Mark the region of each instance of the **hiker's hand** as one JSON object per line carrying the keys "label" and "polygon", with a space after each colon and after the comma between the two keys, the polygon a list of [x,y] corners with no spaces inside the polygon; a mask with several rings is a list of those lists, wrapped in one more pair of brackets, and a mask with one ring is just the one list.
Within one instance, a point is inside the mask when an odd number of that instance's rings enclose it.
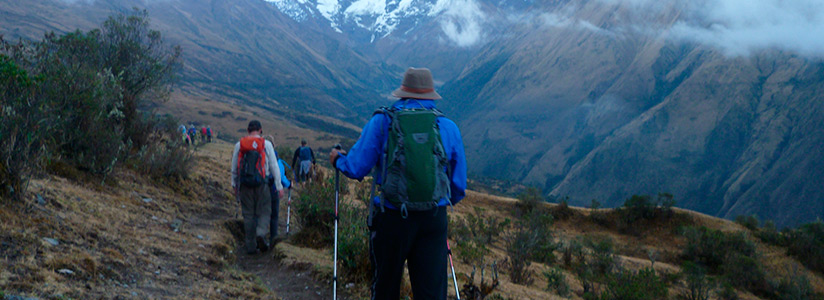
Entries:
{"label": "hiker's hand", "polygon": [[282,189],[278,191],[279,195],[279,199],[282,199],[285,195],[285,189]]}
{"label": "hiker's hand", "polygon": [[340,155],[341,151],[337,149],[332,149],[330,155],[330,162],[333,167],[333,168],[337,168],[336,165],[336,161]]}

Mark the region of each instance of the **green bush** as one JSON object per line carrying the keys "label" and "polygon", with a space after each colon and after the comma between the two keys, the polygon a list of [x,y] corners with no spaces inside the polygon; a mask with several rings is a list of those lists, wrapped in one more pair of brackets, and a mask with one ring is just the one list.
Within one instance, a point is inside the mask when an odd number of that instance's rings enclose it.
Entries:
{"label": "green bush", "polygon": [[722,265],[728,262],[729,258],[736,255],[748,257],[754,257],[756,249],[754,244],[745,237],[743,233],[727,233],[717,230],[709,229],[705,227],[696,228],[692,227],[686,227],[683,233],[687,240],[687,244],[682,255],[685,260],[694,262],[707,267],[712,274],[720,274]]}
{"label": "green bush", "polygon": [[192,153],[184,147],[183,143],[177,139],[173,139],[164,143],[160,143],[145,145],[136,155],[137,159],[134,168],[139,171],[155,178],[162,178],[183,179],[187,178],[191,170],[194,161]]}
{"label": "green bush", "polygon": [[455,249],[461,261],[471,264],[484,264],[483,258],[490,253],[487,245],[492,245],[500,236],[504,229],[508,227],[511,221],[507,218],[503,220],[495,216],[489,215],[484,208],[474,207],[474,212],[463,217],[450,218],[451,233],[451,237],[456,240]]}
{"label": "green bush", "polygon": [[541,191],[537,188],[533,187],[528,187],[524,192],[520,193],[517,197],[518,201],[515,206],[516,208],[515,214],[519,217],[531,214],[540,204],[544,202],[544,198]]}
{"label": "green bush", "polygon": [[[3,196],[20,197],[25,191],[25,183],[32,170],[42,167],[47,159],[50,166],[57,161],[64,161],[89,174],[106,176],[131,153],[136,152],[149,144],[155,125],[150,118],[144,118],[138,111],[146,109],[148,101],[165,101],[180,60],[180,48],[170,49],[164,46],[159,32],[148,29],[148,17],[146,11],[136,11],[111,17],[100,28],[85,32],[78,31],[59,36],[53,33],[46,34],[42,41],[10,44],[0,39],[0,61],[3,125],[0,129],[0,154],[1,158],[15,157],[14,161],[6,159],[0,169]],[[27,157],[20,163],[20,157]]]}
{"label": "green bush", "polygon": [[359,206],[347,205],[340,205],[340,213],[338,242],[339,254],[339,266],[342,272],[342,276],[345,282],[355,282],[360,284],[367,283],[371,278],[371,267],[368,242],[369,232],[366,224],[367,210]]}
{"label": "green bush", "polygon": [[[29,176],[37,170],[37,166],[43,161],[47,130],[42,130],[42,122],[46,119],[45,111],[47,103],[40,97],[36,97],[40,78],[32,78],[29,73],[13,61],[10,57],[0,53],[0,116],[0,160],[0,199],[10,199],[21,200],[25,192]],[[7,46],[0,36],[0,46]]]}
{"label": "green bush", "polygon": [[813,270],[820,272],[824,272],[824,222],[818,221],[811,223],[805,224],[794,230],[789,231],[786,235],[787,241],[788,254],[795,257],[804,265]]}
{"label": "green bush", "polygon": [[715,287],[715,283],[713,279],[707,276],[705,269],[699,265],[691,262],[685,262],[682,266],[681,274],[685,280],[685,285],[681,295],[682,298],[686,300],[705,300],[709,299],[711,292]]}
{"label": "green bush", "polygon": [[516,222],[515,228],[505,239],[506,252],[510,262],[510,276],[515,283],[528,284],[532,281],[532,272],[528,269],[532,261],[535,261],[547,264],[551,264],[555,262],[555,251],[561,246],[554,239],[552,228],[553,219],[551,215],[548,215],[537,209],[533,209],[528,215],[524,215],[520,221]]}
{"label": "green bush", "polygon": [[543,273],[547,281],[547,291],[553,291],[559,295],[565,297],[569,295],[570,291],[570,287],[566,281],[566,277],[563,273],[559,268],[551,268]]}
{"label": "green bush", "polygon": [[294,237],[297,244],[315,248],[321,248],[330,245],[333,241],[334,209],[334,185],[333,178],[329,178],[314,182],[308,185],[302,191],[299,198],[292,202],[295,208],[295,216],[301,227]]}
{"label": "green bush", "polygon": [[818,299],[822,299],[822,295],[815,293],[815,292],[808,278],[796,270],[788,276],[780,279],[775,291],[775,299],[784,300],[795,300]]}
{"label": "green bush", "polygon": [[646,230],[651,225],[638,221],[665,221],[670,219],[674,214],[673,208],[675,201],[672,195],[667,193],[660,193],[654,200],[652,196],[646,195],[634,195],[625,201],[624,205],[616,210],[618,217],[618,222],[617,226],[620,232],[636,235],[640,235],[642,231]]}
{"label": "green bush", "polygon": [[607,280],[605,289],[602,293],[600,299],[607,300],[627,300],[666,299],[668,294],[668,288],[665,282],[650,268],[646,268],[636,272],[627,270],[620,270],[612,274]]}
{"label": "green bush", "polygon": [[759,222],[758,218],[754,215],[747,216],[743,215],[740,215],[735,218],[735,222],[750,230],[757,230],[759,226]]}

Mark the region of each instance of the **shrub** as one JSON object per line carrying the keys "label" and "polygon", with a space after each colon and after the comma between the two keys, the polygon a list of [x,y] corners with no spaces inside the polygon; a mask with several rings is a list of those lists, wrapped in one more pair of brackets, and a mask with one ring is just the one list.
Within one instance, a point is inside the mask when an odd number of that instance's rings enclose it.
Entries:
{"label": "shrub", "polygon": [[534,248],[537,243],[537,236],[528,230],[521,227],[517,229],[505,239],[506,243],[506,251],[509,261],[509,271],[510,281],[515,284],[530,285],[534,280],[532,277],[533,273],[529,268],[530,266]]}
{"label": "shrub", "polygon": [[774,298],[784,300],[818,299],[821,299],[821,295],[816,294],[807,277],[796,270],[794,270],[789,276],[782,278],[777,285]]}
{"label": "shrub", "polygon": [[160,178],[183,179],[187,178],[193,166],[194,160],[191,152],[185,148],[181,141],[177,139],[173,139],[163,143],[157,143],[144,146],[136,155],[137,159],[134,168],[139,171],[155,178]]}
{"label": "shrub", "polygon": [[757,230],[759,225],[759,221],[757,217],[753,215],[748,216],[740,215],[735,218],[735,222],[750,230]]}
{"label": "shrub", "polygon": [[294,240],[300,245],[316,248],[321,248],[330,244],[333,242],[334,209],[334,185],[333,178],[328,178],[324,180],[319,180],[308,185],[303,190],[299,198],[294,202],[296,219],[301,226],[301,230],[295,234]]}
{"label": "shrub", "polygon": [[515,206],[516,208],[515,214],[519,217],[531,214],[544,200],[544,199],[540,190],[534,187],[529,187],[523,192],[517,196],[518,201]]}
{"label": "shrub", "polygon": [[681,274],[685,279],[685,288],[682,292],[681,297],[686,300],[705,300],[709,299],[711,292],[715,287],[715,281],[706,276],[706,270],[701,266],[691,262],[685,262],[682,266],[682,270]]}
{"label": "shrub", "polygon": [[547,291],[553,291],[559,295],[565,297],[569,295],[570,289],[565,276],[561,270],[557,268],[551,268],[543,273],[547,281]]}
{"label": "shrub", "polygon": [[788,246],[788,254],[797,258],[804,265],[813,270],[820,272],[824,272],[824,222],[818,221],[811,223],[805,224],[794,230],[789,231],[786,235]]}
{"label": "shrub", "polygon": [[601,299],[608,300],[619,300],[623,299],[627,300],[666,299],[668,291],[667,285],[661,278],[657,276],[654,270],[650,268],[646,268],[636,272],[625,270],[621,270],[614,273],[608,278],[604,292],[601,295]]}
{"label": "shrub", "polygon": [[[31,77],[28,72],[17,65],[10,57],[0,53],[0,116],[0,160],[0,198],[8,198],[18,200],[22,199],[26,189],[29,176],[36,170],[39,163],[43,161],[46,130],[37,130],[42,128],[42,122],[45,118],[45,100],[36,96],[39,80]],[[0,38],[0,46],[9,47],[4,41]]]}
{"label": "shrub", "polygon": [[489,253],[487,246],[493,244],[501,234],[504,228],[508,227],[510,223],[509,219],[500,220],[498,217],[489,215],[483,208],[475,207],[473,213],[467,214],[464,218],[458,217],[449,220],[452,227],[452,237],[458,242],[455,247],[460,258],[463,262],[472,264],[483,263],[483,257]]}
{"label": "shrub", "polygon": [[687,240],[687,244],[682,255],[685,260],[691,261],[705,266],[709,269],[710,273],[716,274],[720,274],[721,266],[727,262],[729,257],[736,255],[751,257],[755,255],[755,246],[751,241],[747,240],[743,233],[725,233],[721,231],[709,229],[705,227],[696,228],[692,227],[686,227],[683,233]]}
{"label": "shrub", "polygon": [[716,291],[716,295],[717,295],[719,299],[728,300],[739,300],[738,293],[734,287],[729,283],[724,283],[722,284],[720,289]]}
{"label": "shrub", "polygon": [[339,262],[344,280],[348,282],[367,283],[371,277],[370,259],[368,238],[369,232],[365,222],[367,215],[367,210],[359,206],[347,205],[340,205],[340,212],[338,244],[339,254]]}
{"label": "shrub", "polygon": [[575,211],[570,208],[568,204],[568,197],[563,198],[558,204],[552,208],[550,212],[554,218],[560,220],[564,220],[568,219],[574,215]]}

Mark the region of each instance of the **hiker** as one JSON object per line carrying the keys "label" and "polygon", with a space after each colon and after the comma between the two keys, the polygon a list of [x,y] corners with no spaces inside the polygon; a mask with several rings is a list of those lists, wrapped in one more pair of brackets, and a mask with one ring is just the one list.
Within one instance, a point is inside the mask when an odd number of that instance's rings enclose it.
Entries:
{"label": "hiker", "polygon": [[202,142],[206,142],[206,127],[203,127],[202,125],[201,130],[201,140]]}
{"label": "hiker", "polygon": [[194,125],[192,124],[190,124],[190,126],[188,130],[188,133],[192,144],[193,146],[196,141],[196,135],[197,131]]}
{"label": "hiker", "polygon": [[206,129],[207,143],[211,143],[212,141],[212,131],[209,125],[208,127],[207,125]]}
{"label": "hiker", "polygon": [[[272,201],[272,209],[270,221],[270,234],[269,241],[271,246],[274,246],[278,238],[278,225],[279,209],[280,197],[274,188],[275,184],[274,176],[270,174],[268,178],[268,182],[270,187],[270,193]],[[275,156],[278,157],[277,163],[281,174],[279,180],[285,190],[291,188],[291,184],[287,177],[285,167],[289,165],[283,160],[281,159],[275,150]],[[274,140],[272,136],[267,136],[266,140],[273,143]]]}
{"label": "hiker", "polygon": [[190,141],[189,140],[188,131],[185,125],[181,124],[179,128],[179,131],[180,129],[182,135],[182,139],[186,144],[188,146]]}
{"label": "hiker", "polygon": [[[232,187],[241,204],[244,224],[246,254],[254,254],[259,250],[263,253],[269,249],[269,241],[266,237],[270,232],[271,204],[271,197],[267,181],[270,174],[275,178],[281,177],[273,144],[261,138],[262,130],[261,122],[252,119],[247,126],[248,135],[242,138],[235,146],[233,151],[231,171]],[[281,198],[283,195],[283,186],[279,180],[274,180],[273,184]]]}
{"label": "hiker", "polygon": [[[455,123],[442,115],[436,108],[436,100],[441,98],[434,88],[431,72],[425,68],[410,68],[405,72],[401,87],[391,94],[399,99],[391,107],[377,111],[363,129],[360,138],[347,154],[333,149],[330,155],[330,163],[346,177],[361,180],[375,167],[374,182],[380,185],[381,195],[372,198],[368,223],[370,230],[370,254],[374,272],[371,288],[372,299],[398,299],[400,294],[400,284],[405,261],[408,268],[412,289],[416,299],[446,299],[447,287],[447,206],[456,204],[465,197],[466,179],[466,164],[460,131]],[[406,144],[402,149],[396,139],[404,139]],[[397,185],[402,182],[410,182],[406,189]],[[401,136],[396,130],[414,133]],[[407,178],[424,179],[423,181],[407,180]],[[413,182],[427,182],[431,183],[418,185]],[[404,156],[398,159],[394,157],[399,153]]]}
{"label": "hiker", "polygon": [[[316,162],[313,151],[307,144],[307,140],[301,140],[301,147],[297,148],[293,156],[292,168],[297,172],[296,176],[295,181],[299,183],[306,181],[311,178],[310,173],[312,169]],[[296,164],[299,159],[300,165]]]}

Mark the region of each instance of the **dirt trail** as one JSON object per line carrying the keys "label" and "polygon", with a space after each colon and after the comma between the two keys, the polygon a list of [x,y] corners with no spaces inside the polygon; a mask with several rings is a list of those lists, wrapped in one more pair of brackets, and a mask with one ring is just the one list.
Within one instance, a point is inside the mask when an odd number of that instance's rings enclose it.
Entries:
{"label": "dirt trail", "polygon": [[[331,275],[318,275],[316,263],[317,258],[307,259],[292,257],[298,252],[316,252],[316,250],[302,249],[292,245],[288,238],[278,244],[276,249],[263,254],[249,255],[244,254],[242,243],[241,220],[237,218],[238,209],[234,207],[229,208],[217,209],[212,212],[220,212],[221,216],[207,215],[202,217],[209,219],[218,219],[231,220],[230,229],[237,240],[235,253],[237,253],[236,268],[257,276],[263,285],[272,291],[277,298],[286,300],[295,299],[332,299],[332,292]],[[231,154],[231,145],[219,142],[208,145],[200,152],[219,162],[221,158],[228,158]],[[285,199],[280,202],[278,231],[281,237],[285,237],[286,210],[287,206]],[[221,201],[213,201],[213,203],[232,203],[229,205],[236,205],[235,199],[225,199]],[[342,294],[344,287],[338,286],[338,299],[347,299]],[[292,215],[292,233],[299,229]],[[297,190],[293,190],[293,201],[298,195]],[[213,193],[219,197],[225,197],[223,193]],[[331,258],[329,262],[321,262],[332,266]],[[328,277],[328,279],[318,279],[319,276]],[[226,177],[230,176],[227,171]]]}

